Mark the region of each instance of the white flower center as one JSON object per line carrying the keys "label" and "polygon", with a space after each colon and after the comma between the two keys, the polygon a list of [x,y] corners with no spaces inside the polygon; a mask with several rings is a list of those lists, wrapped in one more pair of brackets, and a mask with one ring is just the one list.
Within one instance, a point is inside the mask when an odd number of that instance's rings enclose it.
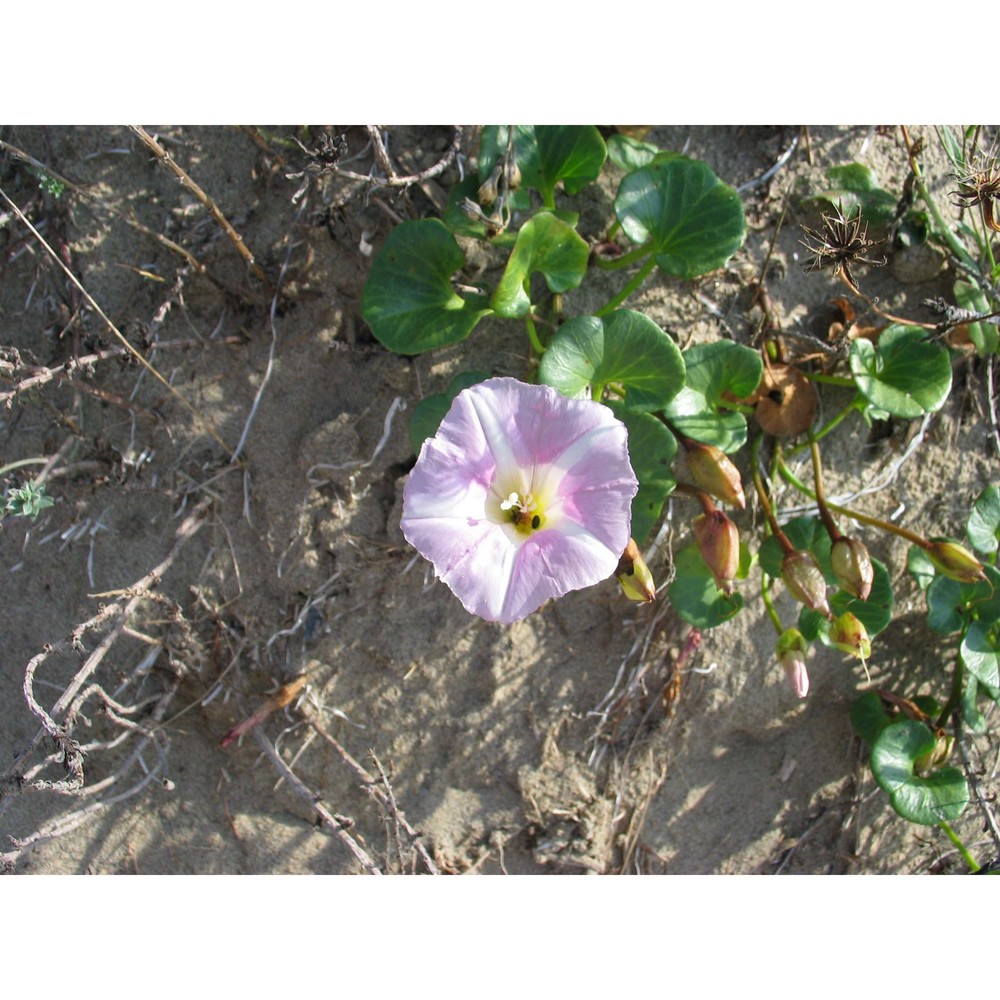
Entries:
{"label": "white flower center", "polygon": [[537,505],[531,493],[526,493],[522,501],[519,495],[516,491],[510,494],[508,498],[500,503],[501,510],[518,512],[522,514],[526,514],[530,513],[536,509]]}

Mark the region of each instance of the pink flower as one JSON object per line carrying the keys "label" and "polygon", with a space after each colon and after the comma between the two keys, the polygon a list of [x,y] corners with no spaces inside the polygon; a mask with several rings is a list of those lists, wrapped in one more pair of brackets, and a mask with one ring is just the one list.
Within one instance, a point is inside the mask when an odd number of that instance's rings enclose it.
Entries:
{"label": "pink flower", "polygon": [[626,429],[605,406],[597,402],[567,399],[550,387],[525,384],[510,378],[494,378],[459,393],[435,436],[425,441],[405,487],[401,525],[405,538],[426,558],[468,611],[487,620],[511,623],[535,611],[544,601],[596,583],[612,575],[629,540],[631,501],[639,487],[628,458]]}

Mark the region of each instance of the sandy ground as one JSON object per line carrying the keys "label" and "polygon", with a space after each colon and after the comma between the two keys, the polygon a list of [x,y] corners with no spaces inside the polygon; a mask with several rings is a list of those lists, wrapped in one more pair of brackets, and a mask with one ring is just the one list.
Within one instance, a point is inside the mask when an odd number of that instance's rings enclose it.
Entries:
{"label": "sandy ground", "polygon": [[[465,343],[411,359],[387,353],[362,323],[359,300],[371,259],[397,219],[430,215],[456,168],[424,186],[366,194],[366,184],[327,175],[296,201],[304,156],[271,140],[292,130],[162,127],[155,134],[239,233],[266,279],[261,282],[208,211],[124,128],[3,128],[0,138],[71,184],[55,199],[20,156],[0,150],[0,182],[92,298],[155,370],[128,359],[91,304],[15,218],[0,228],[0,355],[50,369],[0,413],[1,464],[52,456],[49,491],[57,502],[34,522],[7,518],[0,535],[4,646],[0,670],[0,744],[7,773],[0,813],[5,863],[19,873],[340,873],[366,870],[507,873],[876,873],[962,870],[944,834],[898,820],[873,782],[847,717],[850,701],[868,684],[860,667],[828,649],[813,654],[809,699],[797,701],[773,658],[774,635],[760,603],[757,572],[741,585],[748,607],[734,622],[696,637],[664,599],[647,608],[630,605],[610,582],[566,598],[507,628],[471,618],[405,542],[398,527],[402,486],[413,459],[406,422],[413,405],[468,368],[526,377],[525,337],[515,325],[485,321]],[[872,166],[887,189],[900,191],[905,163],[897,137],[859,128],[814,128],[770,181],[755,183],[801,133],[775,128],[656,128],[649,138],[702,159],[744,195],[750,235],[727,269],[692,284],[655,277],[630,301],[686,344],[726,336],[746,344],[761,320],[749,294],[784,212],[766,280],[777,319],[787,331],[824,337],[841,284],[802,269],[801,224],[816,225],[826,167],[858,160]],[[855,418],[840,427],[826,457],[830,494],[871,488],[865,508],[925,533],[961,536],[970,502],[998,473],[986,413],[985,367],[958,357],[950,403],[925,426],[898,420],[880,437]],[[948,644],[923,626],[923,599],[904,572],[906,546],[871,534],[865,538],[892,571],[899,615],[875,644],[871,679],[914,694],[934,683]],[[862,276],[865,289],[893,310],[918,314],[925,297],[950,294],[951,275],[911,253],[894,253],[886,268]],[[68,779],[21,691],[28,665],[40,707],[71,709],[82,755],[83,787],[59,786]],[[453,140],[451,128],[391,129],[398,170],[416,172],[438,161]],[[671,547],[687,540],[690,510],[680,501],[667,505],[664,544],[650,559],[657,579],[668,579]],[[596,240],[609,219],[615,176],[583,198],[581,231]],[[254,731],[222,748],[219,742],[270,698],[273,711]],[[344,129],[353,171],[369,171],[363,130]],[[925,162],[944,203],[953,181],[932,147]],[[996,744],[982,738],[975,748],[995,788]],[[989,848],[972,809],[959,826],[969,843]],[[566,301],[571,314],[592,306],[584,291]],[[104,608],[103,625],[67,640]],[[739,522],[750,533],[761,520],[751,509]],[[495,266],[473,249],[472,266]],[[923,441],[901,462],[917,432]]]}

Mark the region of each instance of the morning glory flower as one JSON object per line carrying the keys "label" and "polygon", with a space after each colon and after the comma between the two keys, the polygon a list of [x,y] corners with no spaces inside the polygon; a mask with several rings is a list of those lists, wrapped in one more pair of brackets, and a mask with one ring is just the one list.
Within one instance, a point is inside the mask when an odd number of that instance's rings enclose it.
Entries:
{"label": "morning glory flower", "polygon": [[401,527],[405,538],[424,556],[468,611],[492,622],[513,623],[534,611],[545,601],[594,584],[612,575],[629,541],[631,502],[639,487],[628,458],[626,429],[604,405],[590,400],[569,400],[550,387],[525,384],[511,378],[493,378],[459,393],[435,436],[425,441],[404,489]]}

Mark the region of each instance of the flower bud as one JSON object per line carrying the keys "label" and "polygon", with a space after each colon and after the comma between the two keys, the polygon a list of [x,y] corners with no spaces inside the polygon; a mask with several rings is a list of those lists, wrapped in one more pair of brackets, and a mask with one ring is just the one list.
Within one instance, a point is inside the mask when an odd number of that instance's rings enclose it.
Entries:
{"label": "flower bud", "polygon": [[715,510],[699,515],[694,519],[692,527],[702,558],[712,573],[719,588],[728,595],[732,593],[732,581],[736,576],[739,566],[739,532],[734,522],[720,510]]}
{"label": "flower bud", "polygon": [[866,628],[856,616],[849,612],[845,612],[831,622],[829,633],[829,639],[836,648],[846,653],[857,657],[863,661],[870,657],[871,651],[871,643]]}
{"label": "flower bud", "polygon": [[477,194],[479,204],[488,207],[492,206],[497,201],[498,195],[498,182],[501,169],[499,163],[494,169],[489,177],[479,187]]}
{"label": "flower bud", "polygon": [[508,190],[512,192],[516,191],[519,187],[522,179],[521,173],[513,153],[508,159],[505,166],[505,178]]}
{"label": "flower bud", "polygon": [[808,695],[809,681],[805,663],[805,656],[809,646],[797,628],[789,628],[782,633],[777,642],[776,651],[780,663],[784,670],[789,683],[798,698],[803,699]]}
{"label": "flower bud", "polygon": [[714,497],[741,509],[745,508],[745,498],[740,475],[734,464],[724,452],[716,446],[693,441],[684,441],[689,470],[697,486]]}
{"label": "flower bud", "polygon": [[626,597],[631,600],[646,603],[654,601],[656,594],[655,582],[634,540],[630,538],[629,542],[618,564],[616,575]]}
{"label": "flower bud", "polygon": [[966,549],[957,543],[945,540],[940,540],[931,543],[924,551],[929,559],[942,574],[951,579],[963,583],[973,583],[986,578],[981,563]]}
{"label": "flower bud", "polygon": [[809,552],[804,550],[787,553],[783,560],[781,575],[783,581],[795,598],[808,607],[829,617],[831,613],[827,599],[827,589],[826,582],[814,556]]}
{"label": "flower bud", "polygon": [[852,538],[840,537],[833,544],[831,552],[832,565],[839,584],[844,590],[860,600],[866,600],[870,594],[874,576],[874,569],[866,546],[858,540]]}
{"label": "flower bud", "polygon": [[914,769],[917,774],[924,774],[939,767],[944,764],[950,755],[954,744],[954,738],[943,731],[935,731],[935,745],[930,751],[915,758],[914,763]]}

